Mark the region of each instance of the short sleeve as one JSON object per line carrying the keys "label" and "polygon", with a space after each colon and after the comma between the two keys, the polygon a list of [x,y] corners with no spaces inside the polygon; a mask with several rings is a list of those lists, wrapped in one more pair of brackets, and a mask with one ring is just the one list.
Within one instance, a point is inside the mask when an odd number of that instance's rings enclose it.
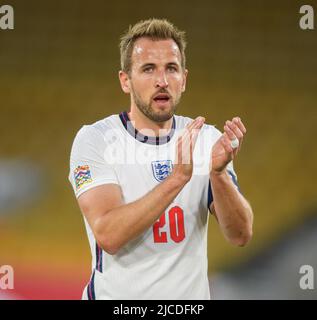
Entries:
{"label": "short sleeve", "polygon": [[118,179],[113,166],[106,162],[105,152],[106,150],[106,143],[102,133],[97,129],[91,126],[83,126],[79,131],[76,136],[73,143],[70,158],[70,165],[69,180],[72,185],[74,191],[77,198],[83,193],[94,187],[111,183],[118,184]]}

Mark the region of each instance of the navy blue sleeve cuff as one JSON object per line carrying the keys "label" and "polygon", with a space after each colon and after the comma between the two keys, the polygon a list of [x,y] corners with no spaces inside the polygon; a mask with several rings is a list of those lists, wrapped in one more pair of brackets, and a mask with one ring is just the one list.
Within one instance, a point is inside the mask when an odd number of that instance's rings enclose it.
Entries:
{"label": "navy blue sleeve cuff", "polygon": [[[213,201],[213,197],[212,192],[210,178],[209,180],[208,193],[208,197],[207,208],[209,209],[211,204]],[[227,171],[231,178],[233,182],[236,186],[239,192],[242,194],[237,181],[236,177],[232,172],[228,170],[229,171]]]}

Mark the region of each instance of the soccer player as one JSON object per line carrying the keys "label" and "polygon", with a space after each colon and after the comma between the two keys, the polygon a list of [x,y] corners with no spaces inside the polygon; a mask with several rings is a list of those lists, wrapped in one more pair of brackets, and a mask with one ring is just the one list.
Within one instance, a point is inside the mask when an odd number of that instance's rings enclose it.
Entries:
{"label": "soccer player", "polygon": [[122,90],[130,96],[130,110],[110,116],[91,125],[85,125],[79,131],[74,141],[71,153],[69,177],[84,218],[92,255],[92,272],[90,280],[83,292],[83,299],[211,299],[207,271],[207,230],[209,211],[214,215],[226,239],[234,245],[243,246],[251,239],[253,216],[252,209],[239,190],[232,162],[239,151],[246,129],[239,116],[225,122],[223,134],[213,126],[204,124],[205,119],[201,116],[194,119],[175,115],[176,107],[186,86],[187,71],[185,67],[185,34],[167,20],[152,19],[135,24],[122,36],[120,45],[121,67],[119,78]]}

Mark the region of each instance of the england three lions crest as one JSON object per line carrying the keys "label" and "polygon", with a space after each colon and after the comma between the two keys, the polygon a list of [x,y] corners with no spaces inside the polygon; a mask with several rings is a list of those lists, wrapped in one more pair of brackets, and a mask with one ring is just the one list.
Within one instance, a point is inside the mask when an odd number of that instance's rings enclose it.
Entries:
{"label": "england three lions crest", "polygon": [[172,170],[172,161],[170,160],[163,160],[159,161],[153,161],[152,164],[152,171],[154,176],[157,181],[162,182],[167,176],[171,174]]}

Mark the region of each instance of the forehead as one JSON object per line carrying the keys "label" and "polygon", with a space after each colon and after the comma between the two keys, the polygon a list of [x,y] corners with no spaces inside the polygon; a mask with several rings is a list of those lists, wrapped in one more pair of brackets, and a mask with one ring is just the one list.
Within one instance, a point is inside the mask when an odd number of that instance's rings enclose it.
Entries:
{"label": "forehead", "polygon": [[147,38],[139,38],[135,43],[133,49],[131,59],[132,57],[132,63],[140,64],[147,63],[170,62],[181,63],[181,54],[179,49],[175,41],[171,39],[161,40],[154,40]]}

